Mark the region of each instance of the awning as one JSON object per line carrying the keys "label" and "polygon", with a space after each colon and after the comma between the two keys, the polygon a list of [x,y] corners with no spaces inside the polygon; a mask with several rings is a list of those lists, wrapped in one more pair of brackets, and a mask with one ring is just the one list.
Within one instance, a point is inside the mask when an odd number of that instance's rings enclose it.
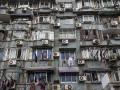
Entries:
{"label": "awning", "polygon": [[100,72],[98,73],[110,72],[110,69],[98,68],[87,68],[89,69],[84,69],[84,72],[88,73],[91,72]]}
{"label": "awning", "polygon": [[41,67],[31,67],[25,69],[28,71],[54,71],[55,67],[45,66]]}
{"label": "awning", "polygon": [[77,67],[59,67],[59,73],[66,72],[78,72],[79,74],[79,68]]}

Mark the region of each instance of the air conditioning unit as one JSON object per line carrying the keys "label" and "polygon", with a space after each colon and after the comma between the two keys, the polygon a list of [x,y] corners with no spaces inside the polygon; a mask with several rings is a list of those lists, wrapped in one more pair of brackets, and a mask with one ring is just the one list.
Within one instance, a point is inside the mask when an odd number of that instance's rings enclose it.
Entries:
{"label": "air conditioning unit", "polygon": [[81,82],[82,81],[86,81],[87,80],[86,76],[79,76],[79,81]]}
{"label": "air conditioning unit", "polygon": [[111,21],[111,26],[117,26],[118,25],[118,21]]}
{"label": "air conditioning unit", "polygon": [[72,90],[72,85],[65,85],[64,88],[64,90]]}
{"label": "air conditioning unit", "polygon": [[58,11],[58,8],[57,7],[53,7],[52,10]]}
{"label": "air conditioning unit", "polygon": [[94,45],[98,45],[100,43],[99,39],[93,39],[93,41],[92,41]]}
{"label": "air conditioning unit", "polygon": [[23,41],[21,40],[17,40],[16,43],[16,45],[23,45]]}
{"label": "air conditioning unit", "polygon": [[112,55],[108,58],[110,58],[109,61],[116,61],[117,59],[117,55]]}
{"label": "air conditioning unit", "polygon": [[54,57],[59,57],[60,55],[60,53],[58,52],[54,52]]}
{"label": "air conditioning unit", "polygon": [[73,11],[79,11],[80,8],[73,8]]}
{"label": "air conditioning unit", "polygon": [[10,8],[10,11],[13,12],[15,11],[15,8]]}
{"label": "air conditioning unit", "polygon": [[79,28],[83,25],[80,23],[76,23],[76,27]]}
{"label": "air conditioning unit", "polygon": [[85,64],[85,60],[78,60],[78,65],[84,65]]}
{"label": "air conditioning unit", "polygon": [[56,27],[60,27],[60,23],[55,23],[54,26]]}
{"label": "air conditioning unit", "polygon": [[70,42],[67,40],[62,40],[62,44],[66,45],[67,44]]}
{"label": "air conditioning unit", "polygon": [[48,45],[49,41],[47,40],[42,40],[42,45]]}
{"label": "air conditioning unit", "polygon": [[64,12],[65,10],[65,8],[60,8],[58,9],[60,12]]}
{"label": "air conditioning unit", "polygon": [[54,85],[53,86],[53,90],[61,90],[60,87],[60,85],[58,84]]}
{"label": "air conditioning unit", "polygon": [[16,60],[9,60],[8,63],[9,64],[7,65],[14,66],[17,64]]}

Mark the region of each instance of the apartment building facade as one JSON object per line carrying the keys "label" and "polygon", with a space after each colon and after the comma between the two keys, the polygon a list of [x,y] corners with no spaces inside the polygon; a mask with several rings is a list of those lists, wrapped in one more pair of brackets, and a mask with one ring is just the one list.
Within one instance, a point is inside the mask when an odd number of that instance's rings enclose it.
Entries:
{"label": "apartment building facade", "polygon": [[41,90],[40,87],[43,90],[120,90],[120,0],[0,0],[0,90],[7,90],[11,89],[16,90]]}

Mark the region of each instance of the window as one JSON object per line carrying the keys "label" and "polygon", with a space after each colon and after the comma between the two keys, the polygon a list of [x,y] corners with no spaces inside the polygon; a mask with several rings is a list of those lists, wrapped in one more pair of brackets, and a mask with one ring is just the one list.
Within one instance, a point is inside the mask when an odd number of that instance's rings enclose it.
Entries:
{"label": "window", "polygon": [[113,0],[103,0],[103,6],[105,7],[109,7],[114,5],[113,2]]}
{"label": "window", "polygon": [[0,47],[0,60],[3,60],[4,54],[4,49],[1,49]]}
{"label": "window", "polygon": [[4,40],[5,34],[5,32],[4,31],[0,31],[0,40]]}
{"label": "window", "polygon": [[48,16],[40,16],[39,18],[39,22],[40,22],[43,23],[41,22],[48,23],[50,21],[50,17]]}
{"label": "window", "polygon": [[64,6],[65,4],[65,8],[72,8],[72,3],[65,3]]}
{"label": "window", "polygon": [[76,83],[78,79],[78,74],[77,73],[73,73],[72,71],[72,73],[70,72],[68,73],[60,73],[60,79],[61,83]]}
{"label": "window", "polygon": [[70,58],[68,57],[73,57],[74,60],[75,58],[75,53],[71,51],[63,51],[59,54],[62,54],[60,56],[61,60],[68,60]]}
{"label": "window", "polygon": [[114,73],[114,77],[116,81],[120,81],[120,78],[119,71],[117,71]]}
{"label": "window", "polygon": [[37,56],[37,59],[42,60],[40,59],[44,60],[48,59],[52,59],[52,50],[50,49],[35,49],[37,50],[33,50],[33,58],[34,60]]}
{"label": "window", "polygon": [[31,72],[33,73],[29,73],[28,76],[28,82],[34,82],[32,81],[37,82],[37,80],[41,79],[41,80],[45,79],[43,80],[48,81],[48,74],[45,72]]}
{"label": "window", "polygon": [[12,37],[13,41],[15,39],[25,39],[25,32],[23,31],[13,31],[13,39]]}
{"label": "window", "polygon": [[63,24],[65,25],[70,24],[74,24],[74,19],[60,19],[60,25],[64,25]]}
{"label": "window", "polygon": [[92,15],[84,15],[83,18],[83,22],[94,22],[94,16]]}
{"label": "window", "polygon": [[98,77],[98,74],[94,72],[90,73],[86,73],[87,79],[89,81],[100,81]]}
{"label": "window", "polygon": [[92,6],[91,1],[92,0],[84,0],[83,6],[86,7],[91,7]]}
{"label": "window", "polygon": [[54,32],[52,31],[34,31],[33,30],[31,39],[33,40],[37,40],[48,39],[52,41],[54,41]]}
{"label": "window", "polygon": [[41,8],[48,7],[46,8],[50,7],[50,2],[47,1],[49,0],[41,0],[40,4]]}
{"label": "window", "polygon": [[21,58],[21,48],[18,48],[17,57],[17,58]]}
{"label": "window", "polygon": [[60,30],[60,39],[75,39],[76,38],[76,34],[75,30],[69,30],[65,29],[67,30]]}

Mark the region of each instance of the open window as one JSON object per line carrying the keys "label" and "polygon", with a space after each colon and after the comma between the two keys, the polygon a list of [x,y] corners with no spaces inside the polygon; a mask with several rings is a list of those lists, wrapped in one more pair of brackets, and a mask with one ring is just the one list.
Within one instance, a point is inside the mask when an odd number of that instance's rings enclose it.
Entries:
{"label": "open window", "polygon": [[52,49],[33,49],[32,56],[34,60],[52,60]]}

